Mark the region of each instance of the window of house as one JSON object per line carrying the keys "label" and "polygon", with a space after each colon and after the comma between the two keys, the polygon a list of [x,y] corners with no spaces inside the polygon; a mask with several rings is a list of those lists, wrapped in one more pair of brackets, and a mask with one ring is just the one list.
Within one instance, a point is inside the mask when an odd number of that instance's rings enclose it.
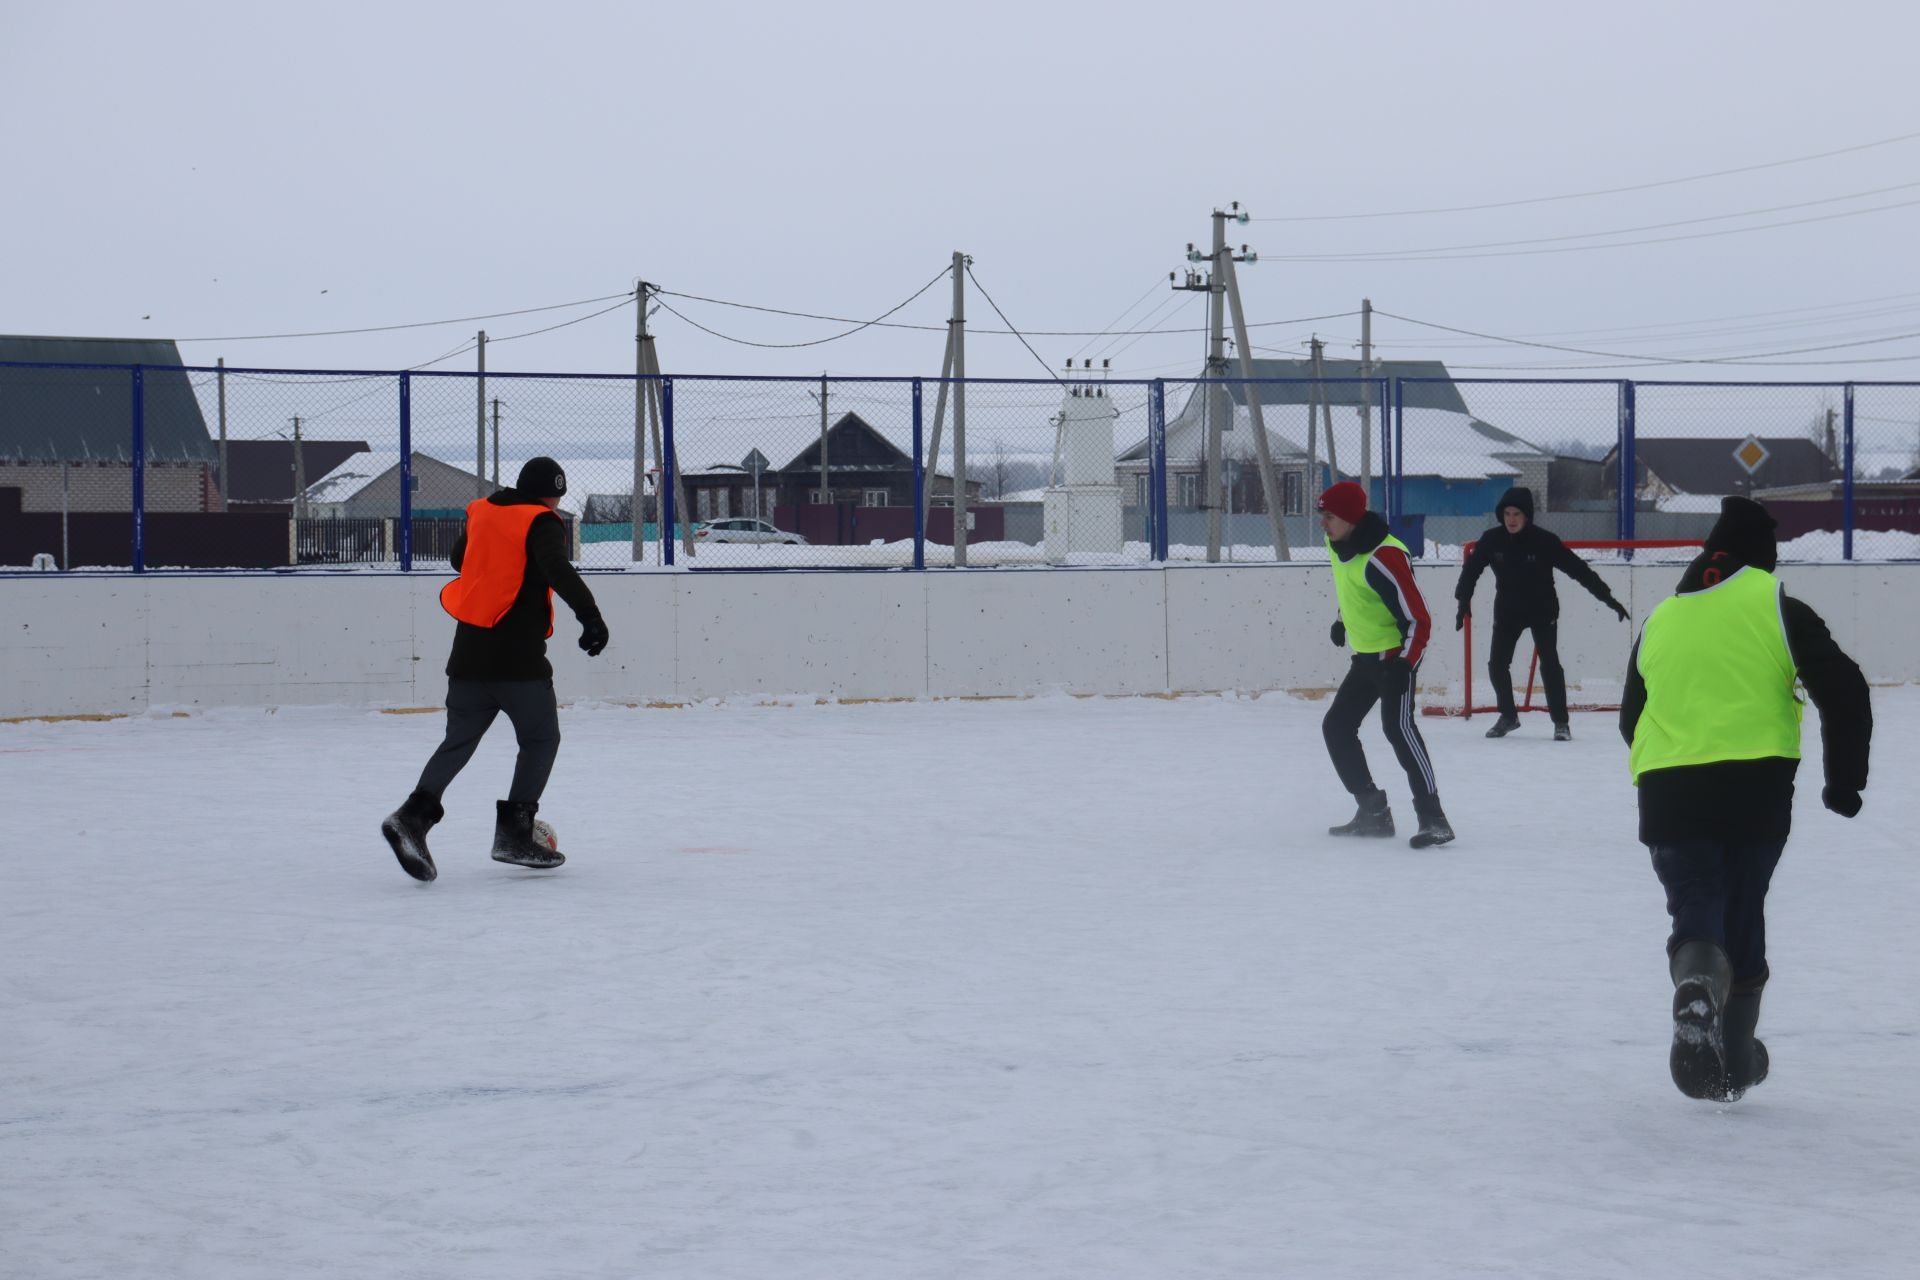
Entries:
{"label": "window of house", "polygon": [[1196,472],[1184,472],[1177,475],[1178,497],[1178,505],[1185,507],[1198,507],[1200,503],[1200,475]]}
{"label": "window of house", "polygon": [[808,503],[811,505],[821,505],[825,504],[825,497],[820,489],[816,487],[808,489]]}
{"label": "window of house", "polygon": [[1148,477],[1144,475],[1135,475],[1135,506],[1144,507],[1148,505]]}
{"label": "window of house", "polygon": [[869,507],[883,507],[889,505],[889,490],[882,488],[867,488],[863,490],[862,505]]}
{"label": "window of house", "polygon": [[1300,472],[1290,471],[1283,475],[1284,513],[1290,515],[1304,514],[1304,477]]}

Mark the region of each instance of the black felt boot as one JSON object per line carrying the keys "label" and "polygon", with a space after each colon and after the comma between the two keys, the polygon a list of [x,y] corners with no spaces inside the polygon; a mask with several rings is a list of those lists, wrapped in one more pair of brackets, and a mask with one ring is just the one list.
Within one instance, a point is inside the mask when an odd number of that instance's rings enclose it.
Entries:
{"label": "black felt boot", "polygon": [[1517,730],[1521,726],[1517,716],[1502,714],[1484,735],[1488,738],[1501,738]]}
{"label": "black felt boot", "polygon": [[1754,1036],[1760,1009],[1761,992],[1755,991],[1734,991],[1728,998],[1723,1019],[1729,1100],[1737,1098],[1750,1088],[1764,1081],[1769,1072],[1769,1057],[1765,1044]]}
{"label": "black felt boot", "polygon": [[1731,965],[1724,951],[1716,944],[1695,939],[1682,944],[1671,957],[1670,972],[1675,985],[1673,1001],[1673,1038],[1670,1053],[1670,1072],[1677,1087],[1690,1098],[1724,1101],[1730,1096],[1725,1019],[1732,981]]}
{"label": "black felt boot", "polygon": [[1411,848],[1425,848],[1445,844],[1455,839],[1455,834],[1441,806],[1438,795],[1415,797],[1415,811],[1420,824],[1418,832],[1408,840]]}
{"label": "black felt boot", "polygon": [[496,831],[491,855],[494,860],[537,869],[550,869],[562,865],[566,858],[557,851],[535,840],[533,826],[538,802],[519,802],[503,800],[497,802]]}
{"label": "black felt boot", "polygon": [[1396,833],[1386,792],[1376,789],[1357,796],[1358,807],[1355,817],[1348,823],[1330,827],[1328,834],[1338,836],[1391,837]]}
{"label": "black felt boot", "polygon": [[414,790],[400,808],[383,820],[381,830],[402,867],[408,874],[421,881],[433,881],[436,877],[437,871],[426,841],[427,832],[443,817],[443,809],[438,800],[423,791]]}

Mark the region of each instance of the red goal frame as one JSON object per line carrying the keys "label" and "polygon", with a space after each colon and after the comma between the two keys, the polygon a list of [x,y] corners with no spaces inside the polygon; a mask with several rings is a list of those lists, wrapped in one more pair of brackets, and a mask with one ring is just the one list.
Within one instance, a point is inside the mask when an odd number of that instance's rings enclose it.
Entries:
{"label": "red goal frame", "polygon": [[[1496,712],[1496,705],[1474,705],[1475,673],[1473,650],[1474,619],[1469,615],[1463,628],[1463,696],[1459,707],[1429,705],[1422,708],[1425,714],[1469,718],[1477,712]],[[1609,550],[1630,553],[1636,550],[1654,550],[1703,547],[1701,539],[1576,540],[1568,538],[1564,543],[1571,550]],[[1546,705],[1534,701],[1539,652],[1535,648],[1530,658],[1524,696],[1516,700],[1516,709],[1522,713],[1547,710]],[[1618,711],[1619,703],[1577,702],[1569,700],[1568,711]],[[1477,539],[1463,544],[1462,561],[1463,565],[1477,544]]]}

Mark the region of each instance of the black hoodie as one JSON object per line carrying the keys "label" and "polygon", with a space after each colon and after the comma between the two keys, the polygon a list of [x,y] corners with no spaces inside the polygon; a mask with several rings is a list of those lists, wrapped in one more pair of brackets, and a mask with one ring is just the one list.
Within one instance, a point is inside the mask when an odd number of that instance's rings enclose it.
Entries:
{"label": "black hoodie", "polygon": [[[520,588],[507,614],[491,628],[458,622],[446,672],[450,678],[483,681],[522,681],[551,679],[552,669],[545,656],[549,609],[546,592],[550,586],[583,622],[599,614],[593,596],[568,559],[565,524],[557,517],[535,516],[526,535],[527,562]],[[536,504],[540,501],[509,488],[494,493],[487,501],[500,506]],[[467,546],[464,532],[452,547],[451,562],[456,572],[461,568]]]}
{"label": "black hoodie", "polygon": [[1496,585],[1494,621],[1520,627],[1557,621],[1559,607],[1553,571],[1563,571],[1604,603],[1611,605],[1615,597],[1591,567],[1563,544],[1559,537],[1533,523],[1534,504],[1531,490],[1519,486],[1506,491],[1496,509],[1496,517],[1508,506],[1516,506],[1526,514],[1527,522],[1517,534],[1510,534],[1502,523],[1485,531],[1477,540],[1461,572],[1456,588],[1456,601],[1469,606],[1481,573],[1491,567]]}
{"label": "black hoodie", "polygon": [[[1797,759],[1769,758],[1652,770],[1642,775],[1639,786],[1640,840],[1649,846],[1701,841],[1749,844],[1780,843],[1788,838]],[[1782,592],[1781,607],[1788,647],[1800,682],[1820,713],[1825,786],[1858,793],[1866,786],[1872,722],[1869,688],[1856,663],[1839,648],[1823,620],[1808,605]],[[1729,497],[1703,552],[1684,571],[1677,594],[1702,590],[1709,570],[1716,570],[1715,582],[1746,566],[1772,571],[1777,559],[1772,520],[1756,502]],[[1648,695],[1639,667],[1637,641],[1630,662],[1619,724],[1629,748]]]}

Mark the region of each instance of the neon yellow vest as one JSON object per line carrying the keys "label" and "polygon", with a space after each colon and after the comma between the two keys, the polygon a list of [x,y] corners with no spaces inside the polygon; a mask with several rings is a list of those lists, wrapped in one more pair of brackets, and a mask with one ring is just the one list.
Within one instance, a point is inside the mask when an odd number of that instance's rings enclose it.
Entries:
{"label": "neon yellow vest", "polygon": [[1648,695],[1630,750],[1630,767],[1636,784],[1647,771],[1726,761],[1800,757],[1800,724],[1804,706],[1795,693],[1796,671],[1786,639],[1780,584],[1772,574],[1747,566],[1710,588],[1665,599],[1648,618],[1640,641],[1638,664]]}
{"label": "neon yellow vest", "polygon": [[[1345,627],[1348,645],[1357,653],[1379,653],[1400,649],[1405,642],[1396,620],[1376,590],[1366,582],[1366,571],[1374,552],[1359,554],[1346,561],[1341,560],[1328,539],[1328,553],[1334,576],[1341,617]],[[1407,552],[1406,545],[1389,534],[1379,545]]]}

